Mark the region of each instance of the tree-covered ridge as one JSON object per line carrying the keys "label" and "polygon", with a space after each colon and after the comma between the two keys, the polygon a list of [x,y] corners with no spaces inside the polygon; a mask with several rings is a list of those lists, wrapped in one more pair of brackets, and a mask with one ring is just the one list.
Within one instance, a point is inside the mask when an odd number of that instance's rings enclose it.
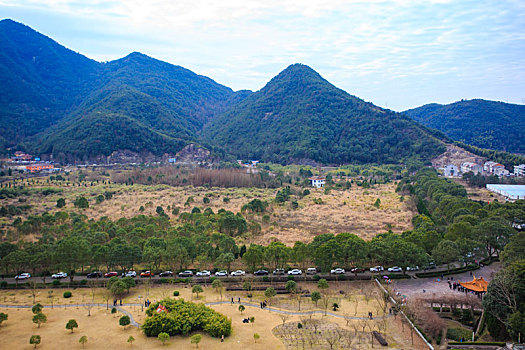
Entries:
{"label": "tree-covered ridge", "polygon": [[448,105],[430,104],[403,112],[426,126],[440,130],[453,139],[459,141],[482,148],[487,148],[516,153],[525,153],[525,144],[523,140],[523,131],[525,127],[525,106],[478,99],[472,100],[463,100]]}
{"label": "tree-covered ridge", "polygon": [[281,163],[289,163],[299,160],[310,160],[326,164],[359,163],[397,163],[412,156],[427,160],[444,151],[444,147],[424,129],[405,116],[374,106],[346,93],[332,85],[313,70],[305,65],[296,64],[289,67],[275,77],[261,90],[248,96],[244,101],[232,107],[222,115],[212,120],[203,130],[203,138],[212,144],[241,159],[249,158]]}

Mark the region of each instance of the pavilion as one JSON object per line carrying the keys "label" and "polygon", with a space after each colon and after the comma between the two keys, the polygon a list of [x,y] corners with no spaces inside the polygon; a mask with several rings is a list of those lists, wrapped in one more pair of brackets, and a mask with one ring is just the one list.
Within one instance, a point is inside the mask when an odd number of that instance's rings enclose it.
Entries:
{"label": "pavilion", "polygon": [[469,282],[459,282],[459,284],[467,290],[470,291],[474,292],[477,294],[482,294],[486,292],[487,292],[488,283],[483,277],[477,278],[474,276],[473,280]]}

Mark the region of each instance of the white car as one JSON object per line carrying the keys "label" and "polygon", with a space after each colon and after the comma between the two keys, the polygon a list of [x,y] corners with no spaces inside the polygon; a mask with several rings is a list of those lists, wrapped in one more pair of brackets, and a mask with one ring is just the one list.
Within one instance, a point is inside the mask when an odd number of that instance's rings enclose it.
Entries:
{"label": "white car", "polygon": [[67,278],[68,274],[64,272],[60,272],[58,273],[52,274],[51,278],[54,279],[58,279]]}
{"label": "white car", "polygon": [[129,272],[123,273],[123,277],[136,277],[136,271],[127,271]]}
{"label": "white car", "polygon": [[419,266],[407,266],[406,269],[406,271],[417,271],[419,270]]}
{"label": "white car", "polygon": [[384,268],[381,266],[376,266],[371,268],[370,267],[370,272],[380,272],[384,271]]}
{"label": "white car", "polygon": [[345,272],[345,270],[341,268],[335,268],[337,269],[332,269],[330,273],[333,274],[344,274]]}
{"label": "white car", "polygon": [[200,271],[196,273],[196,276],[210,276],[211,274],[211,272],[207,270],[202,270],[204,271]]}
{"label": "white car", "polygon": [[22,273],[19,275],[15,276],[15,280],[22,280],[31,278],[31,275],[28,273]]}
{"label": "white car", "polygon": [[307,268],[306,274],[316,274],[317,272],[316,268],[310,267],[312,268]]}
{"label": "white car", "polygon": [[231,272],[231,275],[234,276],[243,276],[245,275],[245,271],[241,270],[238,270]]}
{"label": "white car", "polygon": [[217,271],[215,274],[215,276],[221,277],[222,276],[228,276],[228,275],[227,271],[223,270],[221,271]]}
{"label": "white car", "polygon": [[288,270],[288,275],[302,275],[302,271],[299,269],[293,269],[289,271]]}
{"label": "white car", "polygon": [[388,271],[391,272],[403,272],[403,271],[402,267],[396,266],[388,268]]}

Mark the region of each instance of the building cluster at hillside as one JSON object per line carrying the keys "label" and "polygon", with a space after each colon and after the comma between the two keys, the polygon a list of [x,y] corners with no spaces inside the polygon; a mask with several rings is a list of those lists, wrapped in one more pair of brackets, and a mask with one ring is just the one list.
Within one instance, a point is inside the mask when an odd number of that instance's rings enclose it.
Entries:
{"label": "building cluster at hillside", "polygon": [[448,164],[442,169],[444,176],[449,177],[458,177],[463,174],[471,172],[475,175],[481,175],[503,177],[508,177],[512,176],[521,177],[525,177],[525,164],[514,166],[514,172],[512,173],[504,167],[506,166],[499,163],[491,161],[486,161],[483,165],[477,164],[473,162],[463,162],[459,167],[455,164]]}
{"label": "building cluster at hillside", "polygon": [[61,170],[60,168],[56,168],[52,162],[45,162],[41,161],[40,157],[31,155],[21,151],[16,151],[14,154],[9,156],[5,159],[1,160],[5,167],[14,171],[35,173],[44,172],[57,172]]}

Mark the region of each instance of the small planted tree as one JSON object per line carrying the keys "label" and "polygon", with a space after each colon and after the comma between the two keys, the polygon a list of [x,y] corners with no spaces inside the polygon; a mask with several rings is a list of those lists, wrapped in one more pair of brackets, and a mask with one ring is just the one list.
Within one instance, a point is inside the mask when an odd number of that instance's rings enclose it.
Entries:
{"label": "small planted tree", "polygon": [[33,314],[37,314],[42,312],[43,306],[39,303],[35,304],[32,308],[32,310]]}
{"label": "small planted tree", "polygon": [[320,279],[318,282],[318,288],[324,290],[324,289],[328,289],[329,287],[328,283],[326,279]]}
{"label": "small planted tree", "polygon": [[297,286],[296,282],[292,280],[290,280],[286,282],[285,288],[288,292],[292,293],[292,294],[296,292]]}
{"label": "small planted tree", "polygon": [[4,313],[0,313],[0,325],[5,321],[8,319],[8,314]]}
{"label": "small planted tree", "polygon": [[197,296],[197,300],[199,297],[199,293],[202,293],[203,291],[203,289],[201,285],[194,285],[192,289],[192,293],[195,293]]}
{"label": "small planted tree", "polygon": [[253,337],[254,339],[255,344],[259,338],[260,340],[260,335],[258,333],[254,333]]}
{"label": "small planted tree", "polygon": [[119,324],[124,327],[128,326],[130,323],[130,317],[126,315],[122,316],[119,320]]}
{"label": "small planted tree", "polygon": [[239,305],[238,309],[242,315],[243,311],[245,311],[245,306],[243,305]]}
{"label": "small planted tree", "polygon": [[276,292],[274,288],[270,287],[268,287],[265,291],[265,297],[267,297],[270,301],[271,303],[271,299],[276,295]]}
{"label": "small planted tree", "polygon": [[84,348],[85,346],[85,345],[88,341],[88,337],[84,335],[85,336],[80,337],[79,341],[80,345],[81,343]]}
{"label": "small planted tree", "polygon": [[39,345],[41,342],[41,336],[39,335],[32,335],[30,338],[29,343],[32,345],[34,345],[35,350],[38,344]]}
{"label": "small planted tree", "polygon": [[195,344],[196,346],[196,348],[198,348],[198,344],[200,343],[202,339],[202,335],[200,334],[195,334],[191,336],[191,344]]}
{"label": "small planted tree", "polygon": [[168,333],[162,332],[158,334],[158,338],[161,342],[163,346],[167,344],[169,341],[170,337]]}
{"label": "small planted tree", "polygon": [[75,328],[78,328],[78,324],[76,320],[75,319],[71,319],[67,322],[66,327],[66,329],[71,330],[71,333],[73,333]]}
{"label": "small planted tree", "polygon": [[33,323],[37,324],[39,329],[41,324],[47,322],[47,316],[44,314],[40,312],[35,314],[34,313],[33,320],[32,318]]}
{"label": "small planted tree", "polygon": [[223,284],[221,280],[217,279],[214,279],[212,283],[212,287],[214,288],[216,292],[220,294],[220,297],[222,301]]}
{"label": "small planted tree", "polygon": [[311,299],[317,307],[317,303],[321,298],[321,293],[319,291],[315,291],[311,293]]}
{"label": "small planted tree", "polygon": [[129,337],[127,341],[132,347],[133,345],[133,341],[134,343],[135,339],[133,336],[129,336]]}

